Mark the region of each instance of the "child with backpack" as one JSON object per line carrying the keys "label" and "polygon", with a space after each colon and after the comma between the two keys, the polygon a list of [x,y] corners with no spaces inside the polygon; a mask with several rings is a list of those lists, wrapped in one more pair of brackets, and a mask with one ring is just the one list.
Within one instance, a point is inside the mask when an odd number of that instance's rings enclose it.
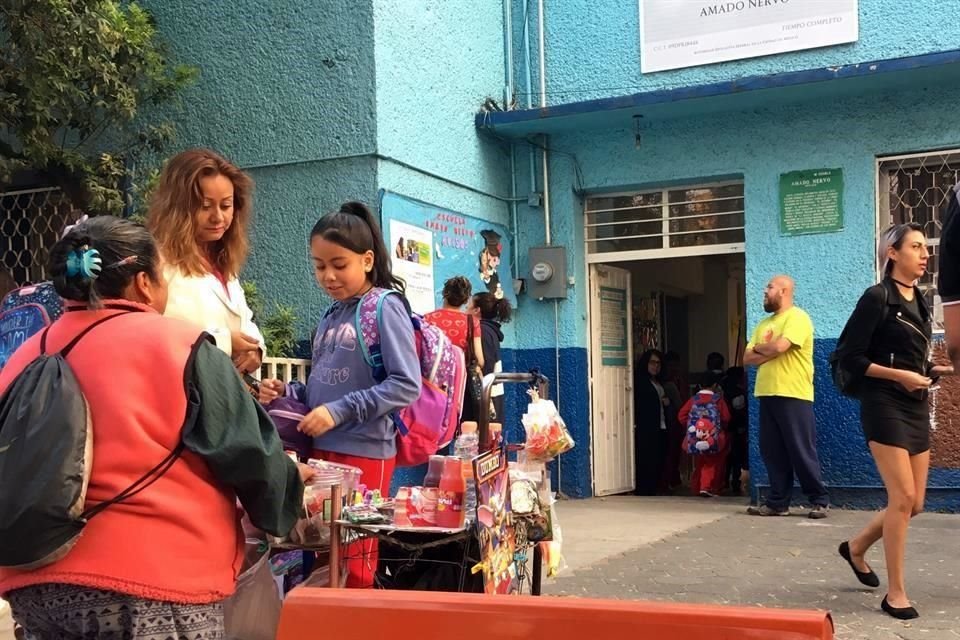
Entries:
{"label": "child with backpack", "polygon": [[[397,455],[395,415],[421,397],[421,369],[403,281],[392,274],[390,259],[373,213],[362,203],[348,202],[335,212],[323,216],[312,229],[310,237],[311,258],[317,282],[334,301],[320,321],[312,347],[312,369],[306,385],[287,386],[275,379],[261,382],[261,402],[269,401],[282,394],[294,395],[310,409],[298,427],[301,432],[313,438],[313,457],[357,467],[362,471],[361,481],[370,490],[379,489],[384,496],[389,492]],[[349,546],[347,587],[371,588],[377,565],[377,542],[369,540]],[[370,328],[364,324],[376,324],[380,338],[377,370],[369,364],[364,334]],[[361,303],[373,299],[366,294],[377,296],[377,314],[361,318]]]}
{"label": "child with backpack", "polygon": [[688,428],[683,446],[685,452],[694,458],[694,470],[690,482],[692,494],[704,497],[714,497],[721,492],[725,484],[724,475],[728,437],[726,430],[731,420],[731,413],[723,397],[720,386],[721,378],[718,373],[711,371],[704,374],[702,389],[683,405],[679,413],[679,421]]}

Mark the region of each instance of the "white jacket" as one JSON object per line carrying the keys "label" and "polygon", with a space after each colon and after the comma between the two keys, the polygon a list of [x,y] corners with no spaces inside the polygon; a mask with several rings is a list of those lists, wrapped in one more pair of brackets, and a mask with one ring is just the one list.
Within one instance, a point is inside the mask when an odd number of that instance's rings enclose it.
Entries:
{"label": "white jacket", "polygon": [[252,312],[248,306],[239,280],[235,278],[228,280],[226,292],[223,285],[214,275],[192,276],[185,275],[178,267],[168,266],[164,272],[170,289],[165,316],[183,319],[198,325],[214,337],[219,348],[232,357],[231,331],[239,331],[257,340],[260,344],[263,356],[267,355],[262,334],[252,319]]}

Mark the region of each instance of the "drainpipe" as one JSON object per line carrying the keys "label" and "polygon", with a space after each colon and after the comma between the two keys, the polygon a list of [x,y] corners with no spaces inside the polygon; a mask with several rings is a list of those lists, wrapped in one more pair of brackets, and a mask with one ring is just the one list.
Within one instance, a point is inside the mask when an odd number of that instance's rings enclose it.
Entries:
{"label": "drainpipe", "polygon": [[510,0],[503,0],[504,14],[505,44],[505,65],[506,63],[505,78],[506,82],[504,100],[504,110],[510,110],[510,106],[513,102],[514,90],[514,71],[513,48],[512,4]]}
{"label": "drainpipe", "polygon": [[[506,84],[504,100],[504,110],[510,110],[514,98],[515,88],[514,84],[513,31],[512,17],[513,11],[510,0],[503,0],[504,12],[506,64],[505,76]],[[511,199],[510,208],[513,236],[513,276],[514,282],[520,278],[519,265],[519,235],[515,144],[511,141],[509,145],[510,161],[510,176],[511,180],[510,195]]]}
{"label": "drainpipe", "polygon": [[[545,230],[545,244],[549,246],[552,242],[552,230],[550,193],[548,138],[545,134],[542,138],[541,153],[542,175],[543,210]],[[538,0],[538,35],[540,107],[544,109],[547,105],[546,84],[544,0]],[[561,411],[560,358],[559,333],[560,326],[559,315],[560,300],[554,300],[555,344],[556,400],[557,410]],[[557,456],[557,476],[558,480],[557,491],[559,497],[564,497],[562,489],[562,456]]]}
{"label": "drainpipe", "polygon": [[[524,58],[526,106],[527,109],[533,109],[532,77],[530,47],[529,26],[529,2],[524,2],[524,9],[523,37],[524,43]],[[530,147],[528,155],[529,165],[529,176],[530,186],[529,193],[536,193],[536,176],[535,153],[533,147]]]}

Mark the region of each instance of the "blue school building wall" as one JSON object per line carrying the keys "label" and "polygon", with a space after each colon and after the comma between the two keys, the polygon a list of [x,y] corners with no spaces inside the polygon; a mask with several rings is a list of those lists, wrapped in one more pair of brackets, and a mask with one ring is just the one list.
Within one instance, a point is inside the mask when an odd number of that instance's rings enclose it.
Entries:
{"label": "blue school building wall", "polygon": [[[819,451],[825,479],[838,503],[870,507],[882,498],[882,486],[860,431],[857,404],[837,394],[829,377],[828,357],[860,293],[875,281],[876,156],[960,146],[960,127],[951,113],[960,93],[933,73],[905,88],[863,82],[860,89],[825,98],[816,87],[803,87],[787,97],[758,92],[735,107],[671,105],[659,116],[644,119],[641,148],[635,148],[635,128],[629,114],[605,113],[570,121],[545,122],[553,112],[589,111],[594,107],[580,101],[742,79],[748,75],[762,79],[786,72],[830,67],[955,49],[960,31],[944,7],[911,10],[901,2],[860,2],[860,38],[858,43],[653,74],[641,75],[638,3],[598,3],[573,0],[547,6],[545,17],[547,110],[533,109],[529,127],[512,137],[527,138],[538,132],[549,133],[552,241],[570,249],[569,272],[576,283],[559,307],[561,368],[573,372],[563,389],[568,423],[573,415],[589,420],[587,285],[582,194],[738,178],[744,181],[747,313],[751,330],[763,315],[761,294],[768,279],[779,272],[794,275],[798,284],[797,303],[809,312],[816,326],[816,407]],[[779,228],[778,176],[789,170],[841,167],[844,179],[844,229],[836,234],[782,237]],[[532,91],[538,92],[537,26],[536,3],[513,2],[514,74],[521,109],[527,105],[523,20],[527,9]],[[935,468],[930,474],[930,508],[960,508],[960,473],[955,469]],[[525,314],[519,329],[526,343],[552,344],[554,319],[550,313]],[[542,210],[522,207],[517,235],[520,247],[543,243]],[[575,496],[590,493],[588,428],[578,441],[578,460],[566,485],[576,487]],[[752,407],[750,434],[752,483],[762,491],[769,481],[758,452],[756,404]],[[530,188],[529,142],[517,142],[518,180],[524,190],[541,191],[539,162],[534,164],[535,186]],[[543,304],[524,298],[520,310]]]}
{"label": "blue school building wall", "polygon": [[308,232],[320,216],[352,198],[374,203],[377,189],[375,74],[372,3],[349,0],[333,0],[295,5],[248,0],[225,3],[176,3],[148,0],[144,4],[152,13],[177,60],[200,67],[200,79],[182,97],[182,112],[176,116],[177,134],[174,151],[201,145],[218,151],[250,173],[256,183],[251,254],[242,278],[255,281],[270,308],[276,301],[296,308],[299,336],[306,341],[329,301],[314,282],[308,254]]}
{"label": "blue school building wall", "polygon": [[[654,73],[640,74],[641,47],[639,3],[613,0],[565,0],[544,5],[546,80],[549,106],[655,90],[697,86],[743,78],[911,56],[954,49],[960,29],[954,19],[955,7],[949,3],[930,3],[923,0],[859,0],[859,39],[853,43]],[[512,0],[512,15],[515,73],[519,92],[525,92],[525,58],[523,31],[525,11],[529,19],[528,38],[534,99],[537,105],[539,81],[537,22],[538,3],[525,0]],[[525,96],[521,96],[521,106],[525,105]],[[700,2],[705,5],[726,3]]]}
{"label": "blue school building wall", "polygon": [[[207,145],[219,150],[252,173],[257,182],[253,251],[244,277],[255,279],[268,300],[292,304],[300,315],[300,334],[305,340],[328,302],[312,281],[305,239],[317,216],[351,198],[374,203],[381,188],[443,208],[513,227],[519,277],[528,277],[527,250],[546,242],[543,209],[526,205],[527,194],[542,191],[539,150],[521,134],[509,145],[495,129],[475,130],[473,117],[487,95],[501,102],[505,77],[504,37],[512,36],[513,83],[521,108],[527,105],[523,17],[528,10],[532,92],[538,87],[536,2],[508,1],[506,21],[501,4],[430,0],[327,1],[290,10],[254,0],[186,5],[147,0],[178,59],[201,67],[200,82],[186,93],[177,146]],[[559,489],[574,498],[592,494],[586,268],[581,194],[741,176],[745,185],[748,315],[751,328],[759,318],[762,287],[773,273],[788,272],[798,280],[798,303],[809,311],[816,325],[819,445],[828,484],[855,489],[849,501],[864,505],[879,482],[859,432],[856,405],[838,396],[827,378],[826,359],[858,294],[873,281],[876,155],[960,146],[960,130],[952,117],[960,89],[934,80],[910,84],[909,91],[865,83],[860,91],[827,98],[804,86],[779,99],[758,91],[732,109],[677,106],[644,124],[642,149],[635,149],[631,118],[603,115],[567,127],[550,125],[551,240],[568,248],[569,297],[556,303],[520,295],[515,321],[505,327],[504,369],[522,371],[536,367],[550,378],[555,397],[578,445],[560,461]],[[960,38],[960,28],[942,5],[912,9],[892,0],[861,2],[858,43],[647,75],[640,74],[638,3],[571,1],[547,4],[545,44],[548,103],[552,108],[583,100],[752,77],[775,78],[777,74],[950,50]],[[845,229],[838,233],[785,239],[778,231],[777,178],[783,171],[824,167],[843,168]],[[933,487],[960,486],[954,470],[934,469],[930,480]],[[767,483],[757,450],[755,421],[751,440],[754,482]],[[507,401],[511,417],[518,418],[526,401],[516,389]],[[960,505],[960,493],[945,491],[930,496],[946,506]]]}

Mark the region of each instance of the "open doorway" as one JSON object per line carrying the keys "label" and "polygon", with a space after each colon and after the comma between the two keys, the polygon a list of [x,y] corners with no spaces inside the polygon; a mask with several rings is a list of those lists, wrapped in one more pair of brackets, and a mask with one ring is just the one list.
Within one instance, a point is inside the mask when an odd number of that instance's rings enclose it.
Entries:
{"label": "open doorway", "polygon": [[[591,271],[591,342],[592,346],[595,492],[600,495],[624,491],[628,471],[620,463],[625,456],[603,451],[605,447],[624,445],[629,439],[632,459],[630,483],[636,493],[644,495],[689,494],[693,463],[691,457],[681,452],[687,425],[678,421],[679,408],[708,380],[708,357],[712,355],[710,368],[721,370],[721,386],[733,416],[728,430],[723,478],[723,493],[743,493],[748,489],[740,484],[741,469],[746,467],[746,431],[750,416],[741,360],[746,341],[745,262],[743,253],[724,254],[627,261],[595,266]],[[612,367],[605,348],[610,341],[603,336],[615,325],[608,316],[617,314],[614,307],[603,298],[620,287],[629,288],[628,305],[630,373]],[[670,403],[661,414],[657,406],[650,407],[651,385]],[[652,385],[647,365],[650,359],[660,360],[660,370]],[[616,394],[610,384],[629,377],[625,390]],[[610,438],[610,431],[632,429],[631,437]],[[615,462],[618,468],[611,478],[610,466]],[[621,424],[617,425],[612,416],[622,416]]]}

